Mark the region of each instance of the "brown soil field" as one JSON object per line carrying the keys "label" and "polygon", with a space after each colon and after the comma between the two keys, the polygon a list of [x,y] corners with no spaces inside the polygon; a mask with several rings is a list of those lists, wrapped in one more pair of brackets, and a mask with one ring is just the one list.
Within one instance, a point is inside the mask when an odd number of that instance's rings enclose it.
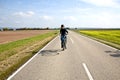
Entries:
{"label": "brown soil field", "polygon": [[23,30],[19,31],[0,31],[0,44],[6,43],[18,40],[27,38],[41,34],[43,34],[51,31],[53,30]]}

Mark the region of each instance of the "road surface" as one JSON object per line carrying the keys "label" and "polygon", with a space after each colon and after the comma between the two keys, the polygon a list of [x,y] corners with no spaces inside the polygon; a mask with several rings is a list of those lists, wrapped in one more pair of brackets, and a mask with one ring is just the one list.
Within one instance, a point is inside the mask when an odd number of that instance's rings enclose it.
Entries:
{"label": "road surface", "polygon": [[111,47],[96,41],[80,35],[77,33],[70,31],[69,32],[67,43],[67,50],[63,51],[61,51],[60,44],[60,38],[59,36],[57,37],[52,41],[43,49],[39,52],[29,61],[23,66],[19,69],[17,69],[19,70],[7,79],[10,80],[120,80],[120,52],[115,49]]}

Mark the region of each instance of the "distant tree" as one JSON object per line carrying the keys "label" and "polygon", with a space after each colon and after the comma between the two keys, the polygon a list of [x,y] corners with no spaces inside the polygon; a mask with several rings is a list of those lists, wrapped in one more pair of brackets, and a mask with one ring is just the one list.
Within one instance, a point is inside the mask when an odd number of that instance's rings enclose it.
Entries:
{"label": "distant tree", "polygon": [[76,27],[75,29],[77,29]]}
{"label": "distant tree", "polygon": [[70,29],[68,26],[66,29]]}
{"label": "distant tree", "polygon": [[48,30],[49,28],[50,27],[45,28]]}
{"label": "distant tree", "polygon": [[3,28],[4,31],[8,31],[10,29],[6,27]]}

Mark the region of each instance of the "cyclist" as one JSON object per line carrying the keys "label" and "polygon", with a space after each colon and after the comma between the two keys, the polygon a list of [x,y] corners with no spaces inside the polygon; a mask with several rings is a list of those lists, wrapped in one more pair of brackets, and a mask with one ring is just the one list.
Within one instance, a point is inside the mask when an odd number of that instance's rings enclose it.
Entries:
{"label": "cyclist", "polygon": [[[60,31],[61,37],[61,49],[62,47],[64,51],[64,46],[66,50],[66,43],[67,39],[66,34],[67,36],[68,32],[65,28],[63,24],[62,23]],[[65,45],[62,44],[65,42]]]}

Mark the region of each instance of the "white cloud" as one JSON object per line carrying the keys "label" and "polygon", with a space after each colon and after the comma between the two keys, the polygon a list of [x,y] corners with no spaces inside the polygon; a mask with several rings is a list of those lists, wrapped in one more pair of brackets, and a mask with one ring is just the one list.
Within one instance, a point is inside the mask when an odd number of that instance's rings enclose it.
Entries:
{"label": "white cloud", "polygon": [[33,11],[28,11],[26,14],[31,16],[35,14]]}
{"label": "white cloud", "polygon": [[66,16],[62,19],[72,21],[77,21],[77,18],[73,16]]}
{"label": "white cloud", "polygon": [[53,17],[52,16],[44,15],[45,16],[41,16],[39,17],[45,20],[53,20]]}
{"label": "white cloud", "polygon": [[30,17],[34,15],[35,13],[32,11],[28,11],[26,12],[17,12],[13,14],[15,15],[25,17]]}
{"label": "white cloud", "polygon": [[15,21],[15,23],[20,24],[18,23],[22,23],[19,21]]}
{"label": "white cloud", "polygon": [[117,0],[81,0],[81,1],[92,4],[97,6],[108,7],[119,7],[119,3],[118,5]]}
{"label": "white cloud", "polygon": [[80,20],[82,26],[88,26],[91,27],[89,26],[96,27],[103,27],[101,28],[110,27],[119,27],[120,23],[119,24],[120,19],[120,15],[118,14],[107,12],[100,12],[102,13],[94,14],[96,13],[93,14],[81,15],[81,19]]}

